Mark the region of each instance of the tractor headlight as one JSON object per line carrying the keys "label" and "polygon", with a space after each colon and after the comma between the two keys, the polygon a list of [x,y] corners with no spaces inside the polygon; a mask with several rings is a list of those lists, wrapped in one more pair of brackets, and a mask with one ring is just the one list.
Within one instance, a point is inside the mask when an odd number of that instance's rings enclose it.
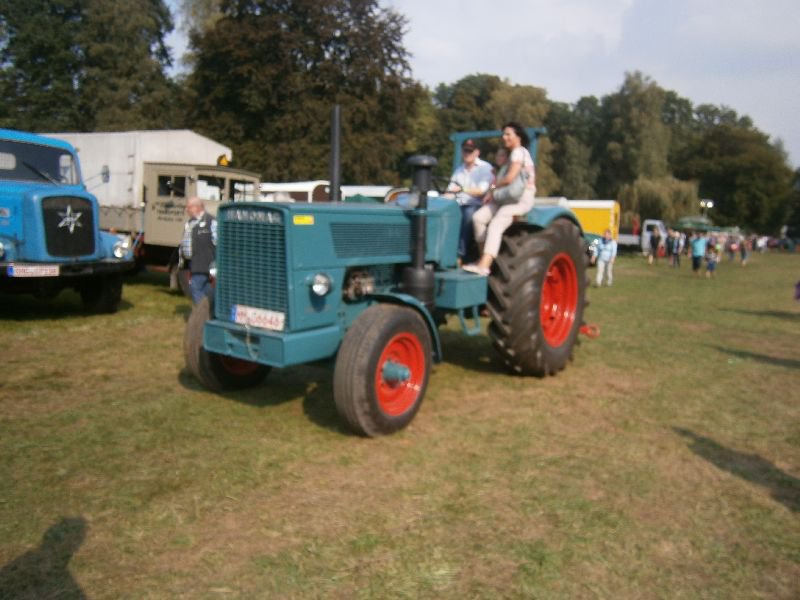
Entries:
{"label": "tractor headlight", "polygon": [[314,294],[320,297],[327,295],[332,290],[332,281],[330,277],[323,273],[318,273],[313,276],[311,280],[311,289]]}
{"label": "tractor headlight", "polygon": [[120,236],[118,240],[113,247],[113,255],[118,259],[122,259],[126,257],[130,251],[131,247],[131,238],[128,236]]}

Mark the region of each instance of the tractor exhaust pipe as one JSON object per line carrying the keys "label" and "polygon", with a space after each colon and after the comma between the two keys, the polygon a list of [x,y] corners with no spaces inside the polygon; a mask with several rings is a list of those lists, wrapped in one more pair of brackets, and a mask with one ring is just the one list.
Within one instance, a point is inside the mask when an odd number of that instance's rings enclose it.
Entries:
{"label": "tractor exhaust pipe", "polygon": [[337,104],[333,108],[332,113],[331,136],[330,182],[330,189],[329,196],[331,202],[339,202],[341,198],[340,188],[341,184],[341,106]]}
{"label": "tractor exhaust pipe", "polygon": [[417,155],[410,158],[408,162],[414,170],[412,193],[418,195],[419,200],[416,208],[412,213],[414,217],[412,255],[412,265],[404,268],[402,282],[402,290],[421,301],[429,311],[433,311],[434,305],[435,279],[433,269],[425,269],[427,214],[427,193],[431,187],[432,179],[432,169],[438,164],[434,157],[421,155]]}

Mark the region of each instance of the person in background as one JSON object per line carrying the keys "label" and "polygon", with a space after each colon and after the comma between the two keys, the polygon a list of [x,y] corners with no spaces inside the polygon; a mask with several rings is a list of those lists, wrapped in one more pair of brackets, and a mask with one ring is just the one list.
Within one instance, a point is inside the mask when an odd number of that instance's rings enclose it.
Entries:
{"label": "person in background", "polygon": [[459,205],[462,215],[458,252],[458,258],[461,263],[467,261],[474,242],[473,221],[473,215],[481,206],[483,197],[492,183],[494,177],[491,164],[480,158],[480,150],[472,139],[468,139],[462,143],[462,164],[453,172],[447,196],[454,196]]}
{"label": "person in background", "polygon": [[707,247],[707,238],[694,231],[691,238],[690,243],[692,265],[692,269],[695,276],[700,276],[700,270]]}
{"label": "person in background", "polygon": [[706,278],[714,278],[715,274],[716,266],[719,261],[720,255],[718,250],[714,244],[708,244],[707,248],[706,257]]}
{"label": "person in background", "polygon": [[[464,270],[488,277],[492,265],[500,250],[503,233],[512,223],[515,216],[527,214],[534,206],[536,189],[534,164],[528,148],[530,141],[525,130],[519,123],[510,122],[503,126],[503,142],[509,153],[509,167],[503,176],[498,178],[483,200],[484,206],[474,215],[475,240],[483,246],[481,257],[477,263],[464,265]],[[522,171],[525,175],[525,188],[521,197],[514,203],[500,205],[493,201],[493,190],[510,185]]]}
{"label": "person in background", "polygon": [[746,266],[752,249],[752,243],[750,237],[746,236],[742,236],[740,242],[740,246],[741,266]]}
{"label": "person in background", "polygon": [[597,270],[595,285],[597,287],[602,286],[604,275],[609,288],[613,282],[613,266],[617,253],[617,242],[612,239],[612,234],[610,229],[605,229],[603,237],[598,244],[596,256],[592,256],[592,263],[596,262]]}
{"label": "person in background", "polygon": [[650,251],[648,255],[648,264],[658,263],[658,256],[659,250],[662,244],[661,234],[657,227],[653,227],[650,237]]}
{"label": "person in background", "polygon": [[736,238],[732,234],[727,236],[726,241],[724,247],[728,255],[728,261],[733,262],[736,252],[738,248]]}
{"label": "person in background", "polygon": [[672,257],[674,248],[674,231],[670,228],[668,228],[665,242],[665,246],[666,256],[669,264],[672,266],[673,261]]}
{"label": "person in background", "polygon": [[210,272],[214,262],[217,238],[217,223],[214,218],[206,214],[203,202],[198,197],[192,197],[187,200],[186,211],[188,218],[184,225],[184,233],[179,251],[181,262],[191,272],[190,289],[193,304],[197,304],[212,291]]}
{"label": "person in background", "polygon": [[496,150],[495,158],[496,168],[495,177],[493,184],[502,179],[505,175],[508,169],[508,152],[505,147],[501,147]]}
{"label": "person in background", "polygon": [[682,253],[684,249],[685,239],[682,233],[678,231],[673,231],[673,239],[672,258],[671,263],[672,267],[676,268],[680,268],[680,258]]}

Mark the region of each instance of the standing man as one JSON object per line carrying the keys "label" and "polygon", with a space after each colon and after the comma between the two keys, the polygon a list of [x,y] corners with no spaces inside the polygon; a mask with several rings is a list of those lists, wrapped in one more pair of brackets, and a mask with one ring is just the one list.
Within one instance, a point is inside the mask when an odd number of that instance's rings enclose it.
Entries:
{"label": "standing man", "polygon": [[185,267],[189,269],[191,274],[190,289],[193,304],[197,304],[205,297],[210,295],[212,290],[210,278],[210,271],[215,259],[215,253],[217,237],[217,223],[215,219],[205,213],[203,202],[197,197],[192,197],[187,200],[186,209],[188,219],[184,226],[184,233],[180,249],[180,255]]}
{"label": "standing man", "polygon": [[473,216],[477,209],[481,207],[484,197],[493,181],[494,177],[491,164],[480,158],[480,151],[472,139],[468,139],[462,145],[462,163],[453,173],[448,191],[454,195],[461,209],[462,217],[458,250],[459,260],[463,263],[469,262],[473,257],[466,256],[471,252],[474,239]]}
{"label": "standing man", "polygon": [[695,276],[700,276],[700,267],[701,269],[703,259],[706,253],[708,241],[705,235],[701,235],[697,232],[694,232],[690,242],[692,265],[692,269]]}
{"label": "standing man", "polygon": [[617,242],[612,239],[612,234],[610,229],[605,229],[603,237],[598,244],[596,257],[592,256],[592,262],[596,261],[597,271],[595,285],[599,288],[602,284],[605,273],[607,284],[610,288],[613,282],[613,266],[617,253]]}

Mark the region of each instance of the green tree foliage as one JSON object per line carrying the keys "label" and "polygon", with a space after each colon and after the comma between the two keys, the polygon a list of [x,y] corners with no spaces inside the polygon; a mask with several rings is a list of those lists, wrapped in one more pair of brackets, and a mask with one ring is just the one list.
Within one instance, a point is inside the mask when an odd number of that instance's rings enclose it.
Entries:
{"label": "green tree foliage", "polygon": [[566,135],[562,140],[561,145],[563,149],[561,168],[561,186],[558,193],[571,199],[590,199],[595,198],[594,186],[599,172],[599,167],[591,162],[591,149],[572,135]]}
{"label": "green tree foliage", "polygon": [[595,189],[599,168],[592,160],[593,131],[599,120],[595,121],[599,106],[595,98],[583,98],[573,108],[564,103],[552,103],[545,121],[549,139],[552,140],[552,165],[559,178],[560,186],[553,193],[575,199],[587,199],[596,198]]}
{"label": "green tree foliage", "polygon": [[638,72],[626,74],[625,81],[617,93],[605,97],[602,102],[605,128],[603,136],[604,150],[599,158],[601,168],[597,190],[606,197],[614,197],[620,186],[633,181],[640,177],[659,178],[668,175],[668,156],[670,140],[670,131],[663,121],[664,91],[651,80]]}
{"label": "green tree foliage", "polygon": [[[436,171],[441,177],[448,177],[452,171],[453,149],[449,136],[458,131],[496,130],[499,125],[490,113],[488,107],[494,91],[502,86],[502,80],[495,75],[473,74],[465,77],[452,84],[439,84],[429,98],[435,115],[435,124],[428,130],[427,145],[420,146],[420,150],[437,158],[438,164]],[[479,143],[483,150],[482,158],[492,160],[494,152],[494,147],[500,141],[484,140]]]}
{"label": "green tree foliage", "polygon": [[79,129],[83,119],[80,108],[80,86],[82,82],[82,52],[76,42],[82,19],[82,2],[78,0],[30,0],[23,2],[16,0],[0,0],[0,126],[33,131]]}
{"label": "green tree foliage", "polygon": [[81,131],[163,127],[175,123],[178,90],[165,76],[164,71],[171,61],[163,38],[172,30],[171,16],[163,0],[131,0],[121,3],[110,0],[0,0],[0,95],[2,102],[0,117],[3,126],[32,131],[76,130]]}
{"label": "green tree foliage", "polygon": [[165,76],[165,69],[172,64],[164,38],[173,28],[172,18],[163,0],[128,0],[122,3],[111,0],[85,0],[83,25],[78,36],[78,42],[83,51],[83,79],[81,89],[85,114],[93,116],[90,128],[103,131],[114,131],[145,128],[152,129],[167,128],[179,121],[175,103],[179,96],[178,88]]}
{"label": "green tree foliage", "polygon": [[402,44],[405,21],[397,12],[380,8],[374,0],[242,0],[222,3],[222,15],[209,30],[193,32],[190,38],[196,67],[187,80],[192,96],[190,119],[195,129],[234,146],[238,165],[260,172],[266,180],[287,180],[328,178],[330,117],[333,104],[342,105],[342,152],[343,182],[390,183],[397,181],[405,140],[411,133],[411,121],[424,90],[409,77],[408,55]]}
{"label": "green tree foliage", "polygon": [[202,32],[212,28],[218,19],[222,17],[221,0],[180,0],[181,13],[183,17],[182,29],[188,32]]}
{"label": "green tree foliage", "polygon": [[495,129],[498,125],[497,120],[489,111],[489,105],[495,91],[503,85],[502,79],[494,75],[477,74],[464,77],[452,85],[439,84],[434,95],[434,101],[439,111],[439,119],[444,129],[449,132],[461,131]]}
{"label": "green tree foliage", "polygon": [[622,213],[622,223],[630,223],[634,215],[639,215],[641,219],[653,218],[670,222],[675,221],[682,216],[693,214],[692,210],[698,206],[699,201],[697,184],[693,182],[682,181],[672,177],[666,177],[655,179],[641,177],[632,183],[623,185],[620,191],[619,197]]}
{"label": "green tree foliage", "polygon": [[680,178],[698,180],[701,197],[712,198],[715,203],[712,216],[714,222],[723,225],[737,225],[761,232],[775,232],[786,220],[790,207],[794,172],[787,166],[785,155],[780,149],[770,144],[768,136],[755,129],[738,126],[725,121],[708,126],[704,134],[685,152],[684,159],[676,173]]}
{"label": "green tree foliage", "polygon": [[695,141],[700,133],[700,128],[695,117],[694,108],[690,100],[680,97],[675,91],[665,91],[662,115],[663,122],[670,129],[669,164],[673,171],[675,163],[679,161],[685,149]]}

